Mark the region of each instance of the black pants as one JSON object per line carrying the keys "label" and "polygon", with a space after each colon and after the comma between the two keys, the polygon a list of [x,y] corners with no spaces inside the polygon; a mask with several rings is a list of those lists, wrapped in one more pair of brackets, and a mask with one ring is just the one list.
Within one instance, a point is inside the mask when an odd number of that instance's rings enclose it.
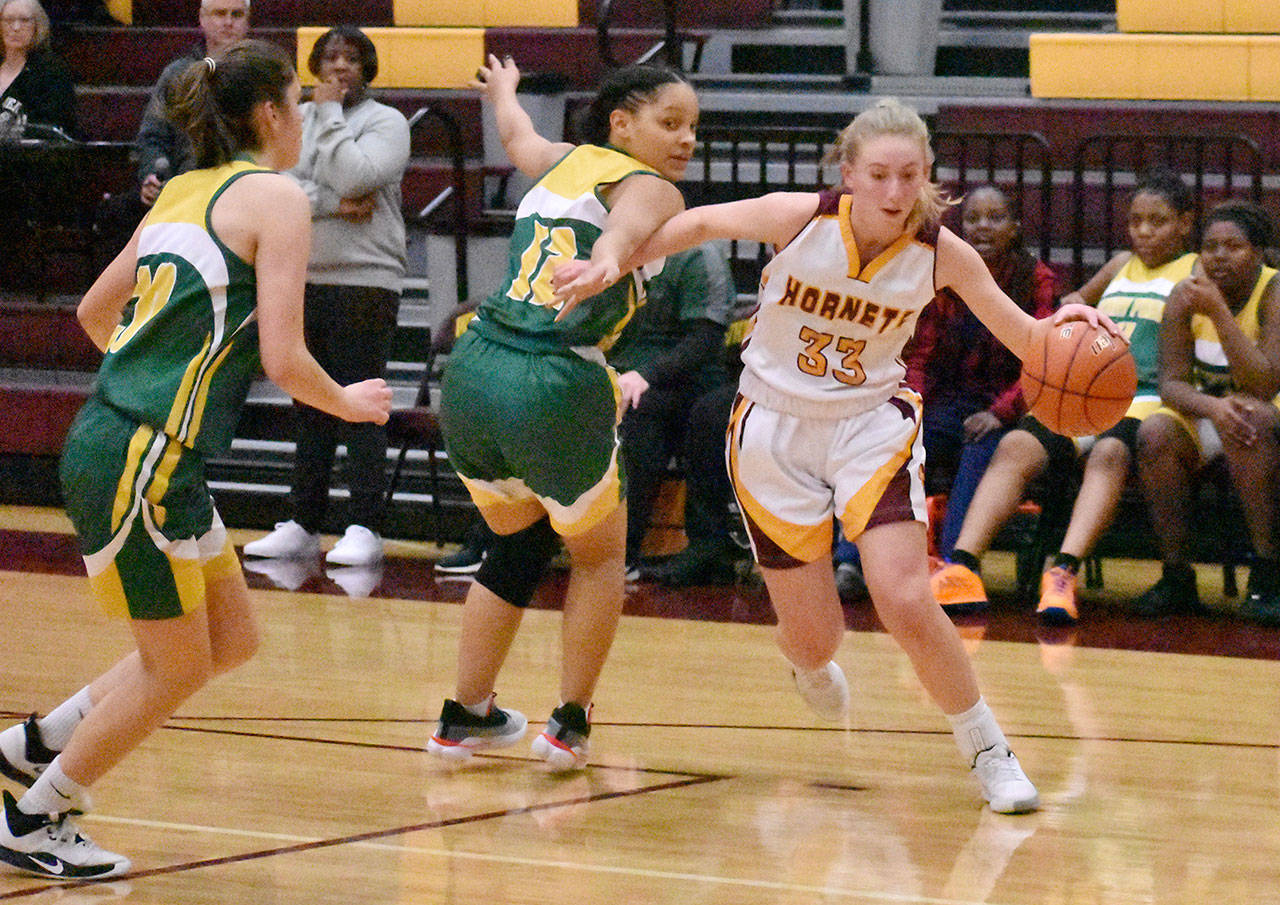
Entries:
{"label": "black pants", "polygon": [[[347,450],[345,477],[351,499],[350,522],[380,533],[384,510],[387,437],[385,427],[369,423],[352,424],[308,406],[294,402],[299,428],[294,468],[293,499],[294,519],[309,532],[320,531],[325,521],[330,483],[337,444],[345,443]],[[343,385],[384,376],[399,305],[399,294],[383,288],[307,284],[304,313],[305,338],[309,351],[334,380]]]}
{"label": "black pants", "polygon": [[737,393],[737,382],[730,382],[705,393],[694,402],[689,414],[684,449],[686,472],[685,530],[690,546],[726,546],[731,543],[729,505],[732,493],[725,457],[726,439],[733,403]]}
{"label": "black pants", "polygon": [[706,539],[728,537],[727,519],[730,490],[724,459],[724,439],[735,389],[731,383],[699,397],[696,386],[688,385],[677,388],[652,387],[645,392],[638,407],[626,413],[620,426],[623,461],[627,476],[628,527],[627,532],[627,561],[638,559],[650,523],[652,507],[672,457],[679,455],[685,460],[686,480],[685,528],[692,544],[695,537]]}

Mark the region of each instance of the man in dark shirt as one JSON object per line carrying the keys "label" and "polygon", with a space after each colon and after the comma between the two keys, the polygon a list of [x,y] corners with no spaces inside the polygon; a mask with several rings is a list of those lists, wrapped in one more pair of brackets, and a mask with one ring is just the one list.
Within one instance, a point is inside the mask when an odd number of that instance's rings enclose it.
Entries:
{"label": "man in dark shirt", "polygon": [[161,73],[144,113],[136,140],[139,162],[139,198],[144,207],[149,208],[154,202],[165,180],[171,176],[191,168],[192,162],[189,142],[184,134],[164,117],[165,95],[169,85],[192,63],[207,56],[215,58],[229,45],[245,37],[248,33],[250,0],[202,0],[198,17],[203,38],[184,55],[169,63]]}

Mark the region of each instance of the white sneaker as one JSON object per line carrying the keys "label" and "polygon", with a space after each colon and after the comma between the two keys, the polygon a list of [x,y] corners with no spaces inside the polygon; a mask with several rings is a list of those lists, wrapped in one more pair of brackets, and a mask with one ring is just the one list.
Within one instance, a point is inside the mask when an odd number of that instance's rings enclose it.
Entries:
{"label": "white sneaker", "polygon": [[978,753],[971,770],[980,784],[982,795],[989,805],[991,810],[998,813],[1023,813],[1036,810],[1039,806],[1039,796],[1036,788],[1025,775],[1015,755],[1008,749],[1002,746],[996,746]]}
{"label": "white sneaker", "polygon": [[362,526],[353,524],[347,528],[343,536],[325,556],[326,562],[337,565],[358,566],[366,566],[379,562],[383,556],[383,542],[379,535]]}
{"label": "white sneaker", "polygon": [[309,533],[295,521],[290,520],[276,524],[274,530],[262,538],[244,545],[243,552],[249,556],[298,558],[315,555],[319,552],[320,542],[318,533]]}
{"label": "white sneaker", "polygon": [[847,681],[840,667],[833,661],[829,661],[824,667],[811,671],[805,671],[793,667],[792,671],[798,691],[810,708],[822,718],[829,721],[841,721],[847,716],[850,700],[850,694]]}
{"label": "white sneaker", "polygon": [[113,876],[127,872],[132,867],[128,858],[101,848],[80,832],[68,815],[40,815],[37,823],[24,832],[14,829],[14,821],[30,815],[20,815],[13,794],[5,790],[3,794],[3,813],[0,817],[0,859],[20,869],[42,877],[72,880]]}
{"label": "white sneaker", "polygon": [[33,714],[23,722],[9,727],[0,733],[0,773],[25,786],[30,787],[58,753],[49,749],[43,744],[36,721],[37,717]]}

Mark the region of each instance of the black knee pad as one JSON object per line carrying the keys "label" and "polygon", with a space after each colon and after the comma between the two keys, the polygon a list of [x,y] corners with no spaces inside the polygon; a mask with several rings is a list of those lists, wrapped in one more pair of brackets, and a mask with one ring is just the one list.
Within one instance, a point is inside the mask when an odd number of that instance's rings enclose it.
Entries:
{"label": "black knee pad", "polygon": [[532,525],[510,535],[499,535],[488,547],[483,561],[475,577],[476,581],[506,602],[520,608],[527,607],[551,560],[559,550],[561,540],[545,517]]}

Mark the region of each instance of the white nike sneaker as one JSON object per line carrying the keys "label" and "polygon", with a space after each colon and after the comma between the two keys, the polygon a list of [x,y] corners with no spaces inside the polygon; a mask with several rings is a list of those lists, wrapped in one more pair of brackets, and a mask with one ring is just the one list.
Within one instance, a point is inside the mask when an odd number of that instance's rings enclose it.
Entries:
{"label": "white nike sneaker", "polygon": [[12,793],[3,790],[3,814],[0,818],[0,859],[23,871],[47,878],[76,880],[107,877],[125,873],[132,867],[128,858],[101,848],[80,831],[69,815],[27,815],[19,810]]}

